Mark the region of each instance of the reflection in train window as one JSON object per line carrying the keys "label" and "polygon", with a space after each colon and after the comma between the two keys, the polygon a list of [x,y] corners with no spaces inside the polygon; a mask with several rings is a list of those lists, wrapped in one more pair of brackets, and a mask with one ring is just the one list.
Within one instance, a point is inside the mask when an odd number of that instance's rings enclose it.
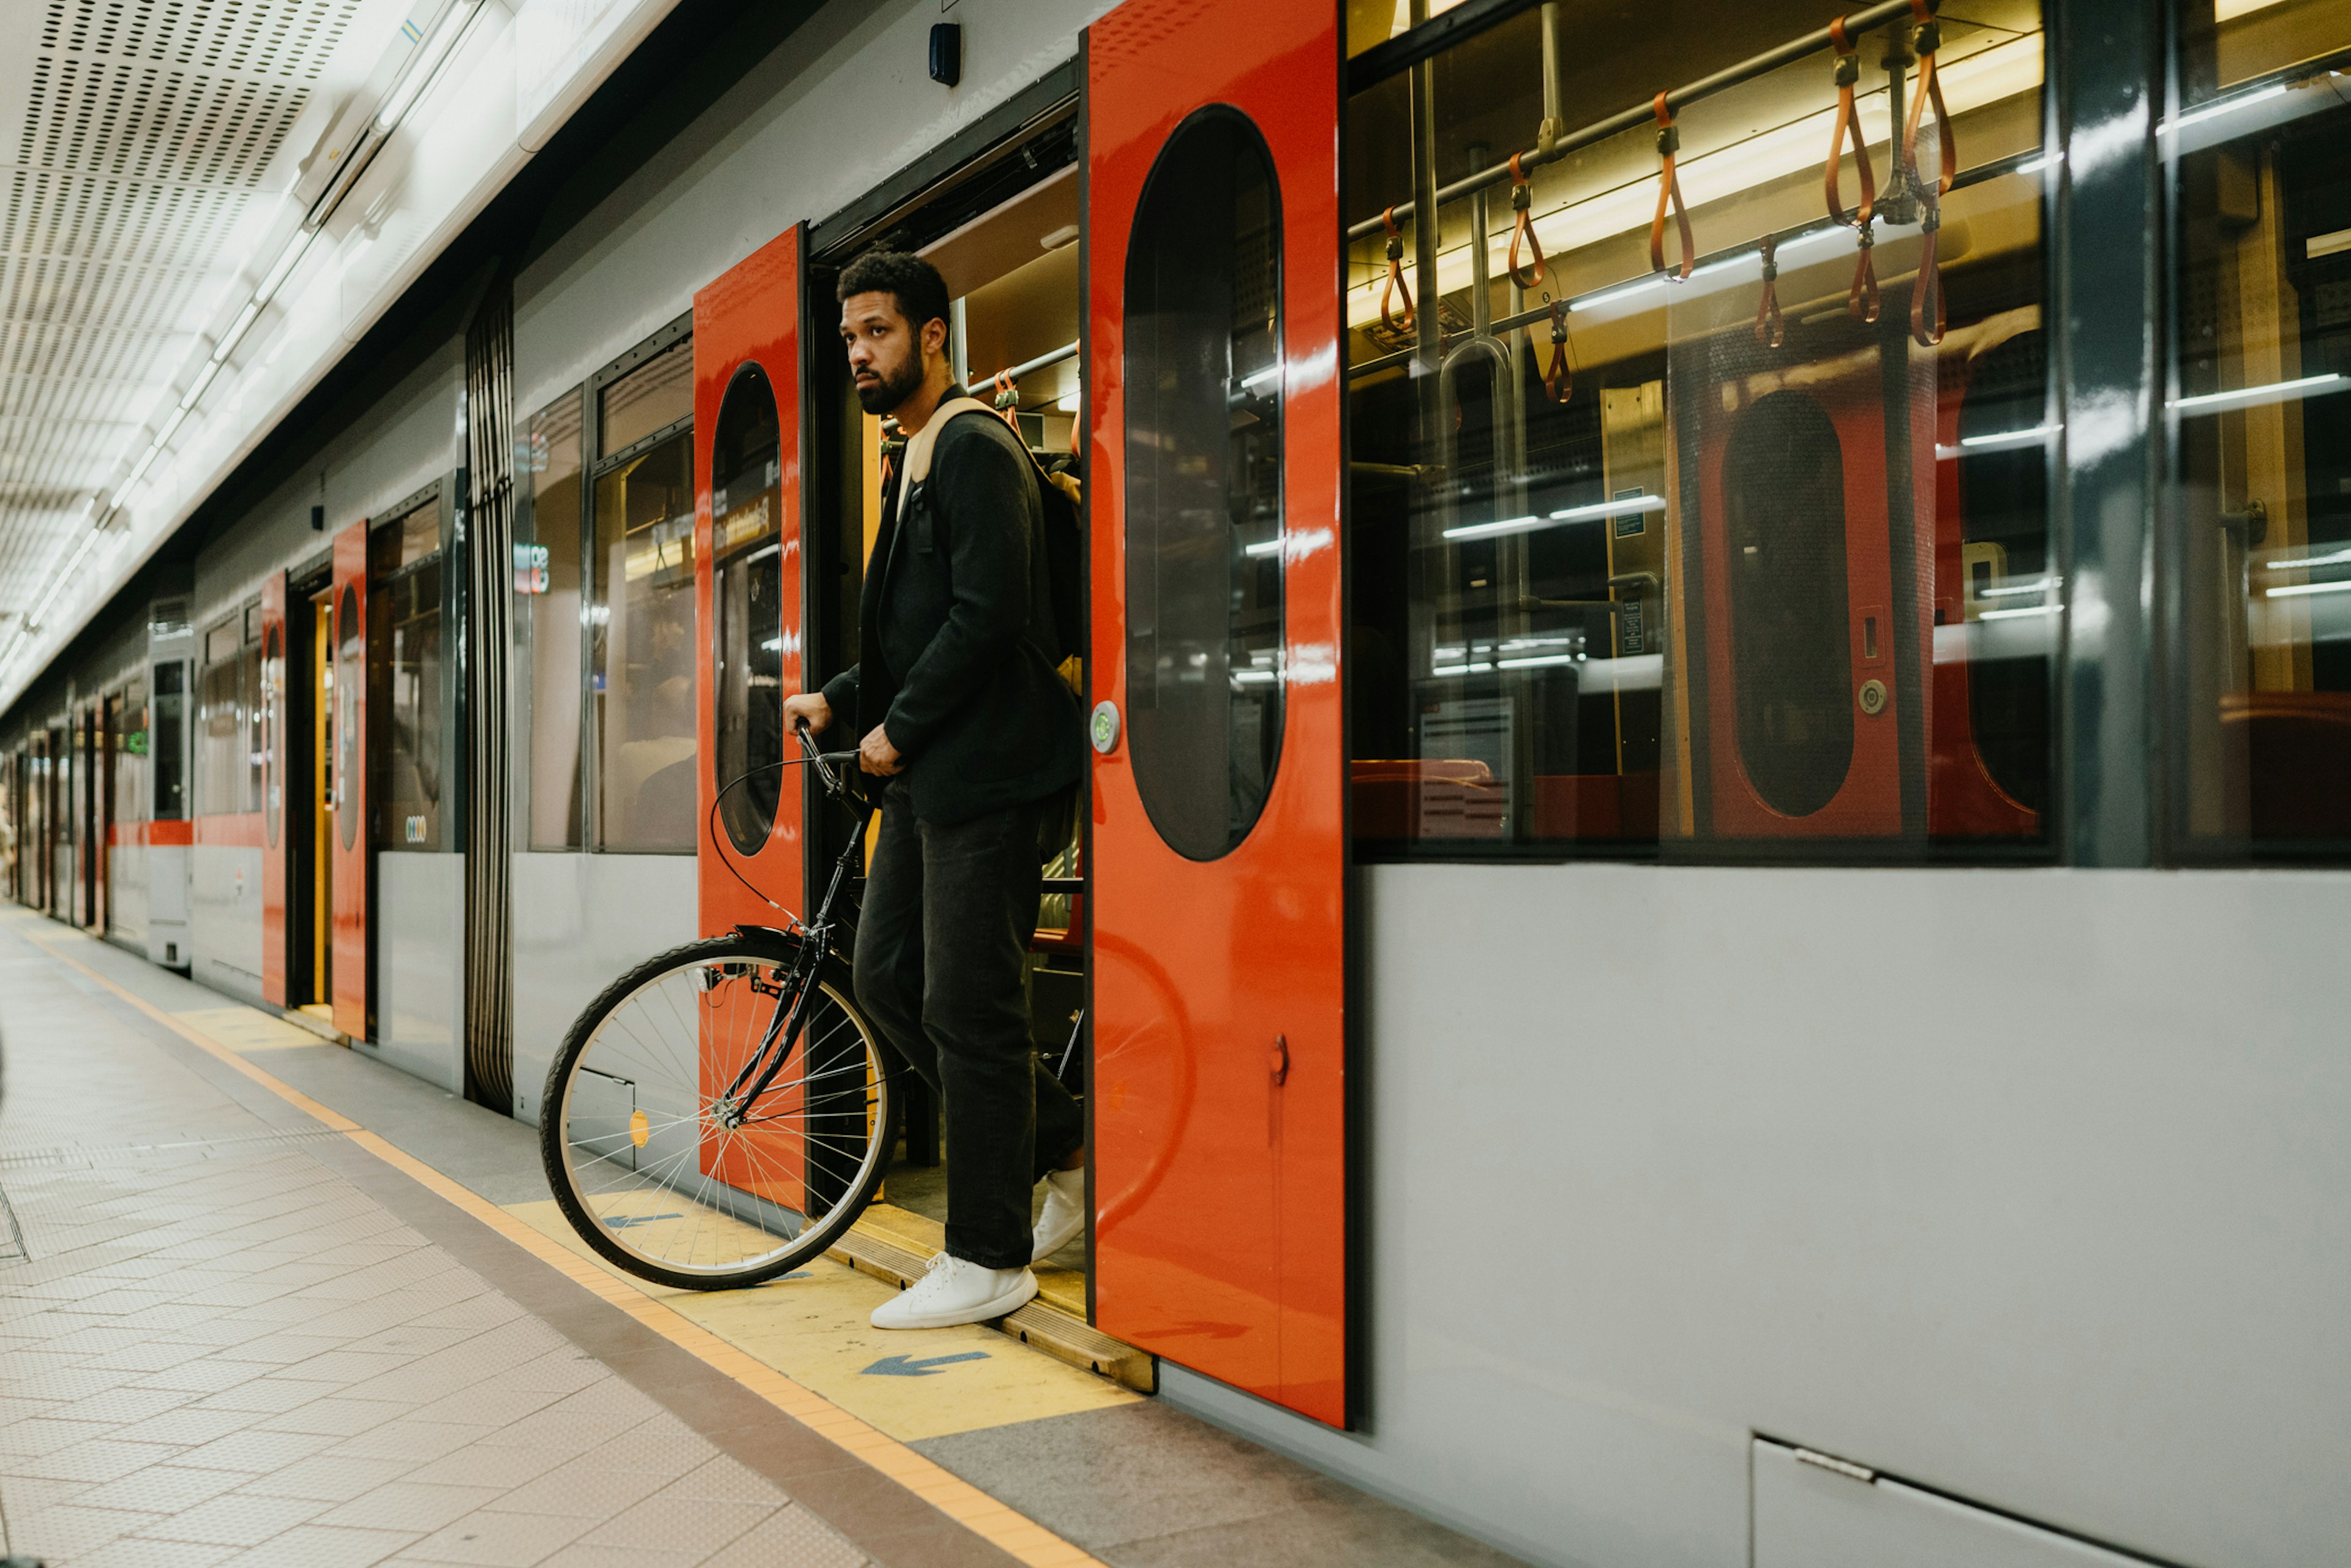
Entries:
{"label": "reflection in train window", "polygon": [[1772,809],[1792,818],[1808,816],[1830,803],[1845,780],[1854,754],[1854,706],[1848,695],[1855,652],[1849,646],[1844,455],[1834,423],[1816,400],[1785,388],[1767,394],[1732,425],[1722,473],[1732,660],[1740,755],[1749,781]]}
{"label": "reflection in train window", "polygon": [[521,719],[528,727],[529,845],[535,851],[578,849],[582,842],[581,699],[583,674],[580,586],[581,443],[580,392],[575,387],[532,419],[521,460],[529,501],[517,528],[514,570],[517,644],[528,663]]}
{"label": "reflection in train window", "polygon": [[696,746],[693,454],[691,430],[683,430],[601,473],[594,483],[593,592],[589,612],[589,713],[597,769],[591,848],[632,852],[691,852],[695,842]]}
{"label": "reflection in train window", "polygon": [[2176,528],[2171,542],[2177,624],[2171,629],[2173,838],[2199,858],[2351,855],[2351,116],[2335,73],[2351,42],[2351,16],[2336,0],[2287,0],[2260,7],[2179,0],[2180,131],[2167,140],[2176,212],[2173,439]]}
{"label": "reflection in train window", "polygon": [[714,785],[727,791],[720,798],[720,817],[737,851],[755,853],[773,826],[784,780],[781,674],[783,660],[781,453],[775,389],[756,363],[740,370],[726,392],[714,436],[712,465],[714,720],[717,737]]}
{"label": "reflection in train window", "polygon": [[368,704],[371,839],[378,850],[438,850],[441,846],[442,744],[442,559],[439,504],[434,501],[373,530],[370,536]]}
{"label": "reflection in train window", "polygon": [[[1520,11],[1356,92],[1345,123],[1352,826],[1359,851],[1376,856],[1572,853],[1812,857],[2046,856],[2051,657],[2064,601],[2047,562],[2046,477],[2055,436],[2039,337],[2043,300],[2043,21],[2035,0],[1998,0],[1922,28],[1907,16],[1865,34],[1843,68],[1816,10],[1771,0],[1688,29],[1628,29],[1569,7]],[[1875,198],[1864,212],[1852,136],[1844,137],[1834,201],[1822,188],[1839,115],[1839,70],[1848,70]],[[1947,135],[1929,97],[1907,158],[1900,134],[1931,51],[1949,117]],[[1394,19],[1351,5],[1351,47],[1363,57]],[[1653,251],[1664,141],[1673,147],[1675,179]],[[1648,100],[1676,91],[1673,131],[1662,139]],[[1733,68],[1793,44],[1770,69]]]}
{"label": "reflection in train window", "polygon": [[1282,538],[1280,197],[1270,158],[1255,127],[1231,110],[1209,110],[1177,128],[1150,175],[1136,214],[1124,279],[1127,512],[1128,723],[1138,790],[1155,827],[1172,848],[1195,860],[1216,859],[1238,844],[1259,818],[1276,768],[1282,719]]}

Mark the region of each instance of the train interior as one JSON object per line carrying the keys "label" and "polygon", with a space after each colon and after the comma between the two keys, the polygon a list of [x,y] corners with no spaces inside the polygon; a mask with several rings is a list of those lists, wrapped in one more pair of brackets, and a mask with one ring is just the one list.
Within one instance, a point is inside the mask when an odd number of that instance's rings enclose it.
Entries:
{"label": "train interior", "polygon": [[[1044,471],[1079,476],[1082,419],[1079,347],[1081,298],[1077,120],[1071,105],[820,250],[808,307],[815,369],[817,450],[833,460],[818,476],[819,491],[834,498],[827,529],[810,551],[817,570],[831,566],[836,591],[819,596],[832,614],[817,622],[840,667],[851,660],[861,578],[881,527],[883,465],[903,444],[893,423],[860,410],[830,325],[831,284],[841,261],[876,245],[914,251],[937,265],[952,295],[949,349],[958,383],[1012,422]],[[1043,867],[1046,889],[1026,964],[1033,1047],[1074,1091],[1083,1094],[1082,1014],[1087,986],[1080,824],[1072,818],[1065,844]],[[910,1077],[894,1160],[870,1223],[898,1228],[934,1249],[946,1218],[943,1129],[935,1100]],[[1076,1316],[1087,1317],[1086,1239],[1081,1235],[1038,1269],[1041,1295]],[[1082,658],[1073,653],[1061,671],[1075,693],[1084,692]]]}

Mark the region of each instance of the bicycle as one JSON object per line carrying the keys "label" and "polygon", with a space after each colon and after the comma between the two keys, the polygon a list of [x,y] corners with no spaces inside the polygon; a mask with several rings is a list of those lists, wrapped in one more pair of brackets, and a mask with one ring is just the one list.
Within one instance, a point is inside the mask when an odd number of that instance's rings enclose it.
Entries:
{"label": "bicycle", "polygon": [[549,1070],[540,1126],[541,1156],[556,1199],[569,1221],[597,1254],[638,1277],[679,1289],[715,1290],[747,1287],[792,1271],[834,1244],[870,1203],[883,1176],[893,1136],[893,1058],[855,1003],[844,936],[853,921],[846,907],[873,805],[852,787],[854,753],[821,753],[800,729],[801,758],[769,767],[810,766],[855,820],[813,918],[785,928],[748,925],[658,955],[620,977],[592,1001],[569,1031]]}

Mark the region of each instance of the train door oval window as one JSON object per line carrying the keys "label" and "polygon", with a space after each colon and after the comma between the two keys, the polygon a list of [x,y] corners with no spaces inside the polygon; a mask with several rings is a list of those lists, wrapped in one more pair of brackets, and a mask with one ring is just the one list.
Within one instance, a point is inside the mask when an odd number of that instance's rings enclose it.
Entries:
{"label": "train door oval window", "polygon": [[716,742],[714,763],[721,819],[736,851],[756,853],[773,829],[783,784],[782,688],[784,624],[779,422],[774,389],[761,367],[747,363],[736,373],[720,408],[712,450],[714,700]]}
{"label": "train door oval window", "polygon": [[1855,732],[1842,447],[1834,423],[1816,401],[1800,391],[1769,392],[1740,418],[1726,447],[1722,477],[1730,584],[1733,681],[1740,755],[1748,780],[1769,807],[1789,817],[1805,817],[1827,806],[1842,787],[1852,763]]}
{"label": "train door oval window", "polygon": [[1262,810],[1277,768],[1283,714],[1281,207],[1274,164],[1258,129],[1236,110],[1205,110],[1180,125],[1159,153],[1137,207],[1124,275],[1127,725],[1138,792],[1155,830],[1173,849],[1193,860],[1217,859],[1242,841]]}
{"label": "train door oval window", "polygon": [[356,799],[357,757],[357,726],[356,699],[364,673],[363,663],[365,638],[356,584],[347,583],[340,596],[336,616],[336,653],[334,712],[334,800],[338,835],[345,851],[355,847],[360,825]]}
{"label": "train door oval window", "polygon": [[267,847],[276,848],[280,841],[282,811],[281,716],[285,664],[282,625],[273,622],[265,631],[262,667],[261,716],[264,760],[264,800]]}

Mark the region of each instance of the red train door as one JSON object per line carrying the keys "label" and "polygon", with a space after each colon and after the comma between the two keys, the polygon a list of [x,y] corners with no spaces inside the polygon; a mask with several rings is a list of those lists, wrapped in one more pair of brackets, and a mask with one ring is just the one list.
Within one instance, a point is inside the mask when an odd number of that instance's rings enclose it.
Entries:
{"label": "red train door", "polygon": [[[802,685],[802,570],[800,502],[799,290],[805,229],[797,225],[695,294],[694,308],[696,603],[699,631],[698,898],[702,936],[719,936],[739,924],[783,925],[803,908],[802,781],[799,768],[783,765],[799,753],[782,726],[781,699]],[[775,1171],[799,1172],[800,1145],[791,1138],[764,1151],[745,1149],[712,1173],[786,1206],[799,1207],[797,1173],[779,1190]],[[716,1037],[705,1042],[704,1073],[713,1093],[731,1079],[742,1063],[714,1059]],[[752,1176],[752,1155],[768,1180]]]}
{"label": "red train door", "polygon": [[262,867],[262,986],[265,1000],[282,1008],[288,1005],[288,836],[286,824],[287,620],[285,575],[279,571],[264,581],[262,598],[261,723],[262,727],[264,850]]}
{"label": "red train door", "polygon": [[1334,1426],[1346,1421],[1344,813],[1339,543],[1338,18],[1333,5],[1266,5],[1259,0],[1130,0],[1086,31],[1092,722],[1092,899],[1096,1322],[1131,1343]]}
{"label": "red train door", "polygon": [[333,544],[332,792],[333,796],[331,964],[333,1026],[352,1039],[370,1039],[372,1009],[369,926],[371,840],[368,825],[366,690],[368,524],[363,518],[340,532]]}
{"label": "red train door", "polygon": [[1901,735],[1906,721],[1926,732],[1931,715],[1910,671],[1930,668],[1933,527],[1932,361],[1923,357],[1892,371],[1905,382],[1912,427],[1892,433],[1907,444],[1907,494],[1889,486],[1887,379],[1880,355],[1907,355],[1907,342],[1834,323],[1823,331],[1841,334],[1801,380],[1757,368],[1758,352],[1735,340],[1716,371],[1720,404],[1700,414],[1699,485],[1711,807],[1715,833],[1729,839],[1900,836],[1907,821],[1924,827],[1924,768],[1906,781]]}

